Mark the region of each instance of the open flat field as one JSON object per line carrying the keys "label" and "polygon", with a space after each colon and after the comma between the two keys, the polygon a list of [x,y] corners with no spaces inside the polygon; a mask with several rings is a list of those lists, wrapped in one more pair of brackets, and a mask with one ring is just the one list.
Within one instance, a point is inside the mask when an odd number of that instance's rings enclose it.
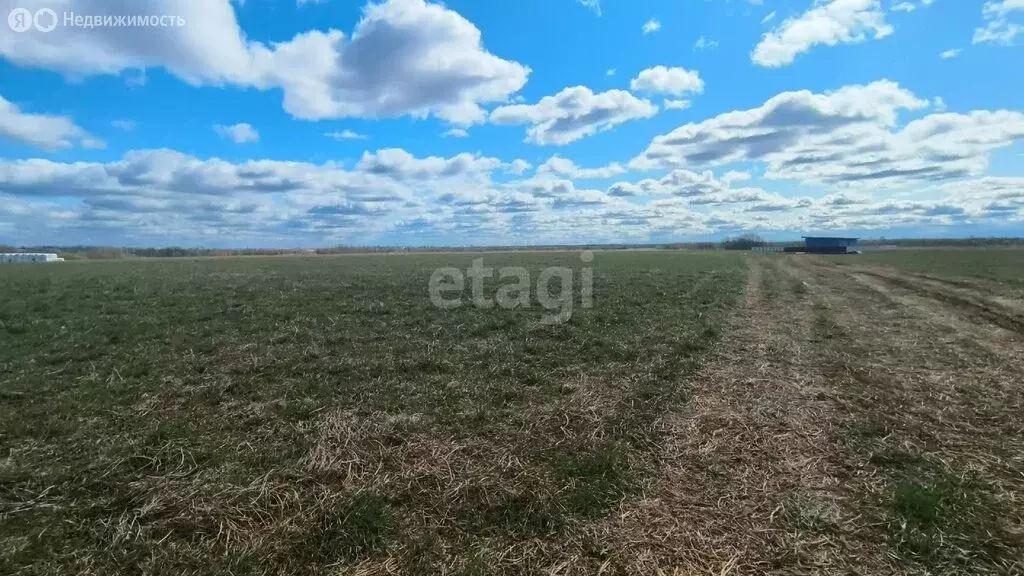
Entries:
{"label": "open flat field", "polygon": [[[0,268],[0,573],[5,574],[898,574],[1023,573],[1024,537],[1024,307],[1020,251],[935,251],[929,265],[902,251],[846,258],[659,251],[599,252],[589,264],[576,253],[432,254],[87,262]],[[480,309],[471,305],[468,280],[460,308],[434,307],[427,292],[432,271],[450,265],[465,271],[480,256],[487,267],[518,266],[531,272],[530,306]],[[535,286],[541,270],[554,265],[574,270],[571,319],[548,325]],[[583,307],[583,271],[593,268],[593,307]],[[503,283],[492,279],[485,286],[488,297]]]}
{"label": "open flat field", "polygon": [[[912,272],[942,277],[953,280],[990,282],[993,289],[1014,289],[1024,294],[1024,248],[952,249],[933,248],[929,249],[903,249],[868,252],[854,263],[867,263],[897,268]],[[840,258],[836,258],[835,263],[850,263],[855,261]]]}

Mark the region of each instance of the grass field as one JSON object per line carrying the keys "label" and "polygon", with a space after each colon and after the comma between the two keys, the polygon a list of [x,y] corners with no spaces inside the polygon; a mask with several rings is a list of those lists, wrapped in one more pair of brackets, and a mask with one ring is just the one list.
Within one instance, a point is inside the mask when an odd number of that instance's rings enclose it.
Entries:
{"label": "grass field", "polygon": [[[0,268],[0,574],[687,574],[772,573],[897,574],[1022,573],[1024,553],[1024,301],[1015,295],[1024,275],[1010,250],[880,252],[847,259],[664,251],[601,252],[588,264],[576,253],[423,254],[77,262]],[[441,309],[431,304],[427,286],[435,269],[452,266],[465,270],[480,256],[488,267],[524,266],[535,281],[544,267],[574,269],[573,315],[565,324],[548,324],[534,288],[530,306]],[[593,307],[580,307],[582,268],[593,269]],[[503,283],[485,284],[489,296]]]}
{"label": "grass field", "polygon": [[[720,333],[723,317],[743,288],[745,265],[739,256],[636,252],[601,254],[594,264],[594,306],[561,325],[542,324],[543,308],[437,310],[427,297],[430,272],[441,266],[469,267],[472,255],[368,256],[68,263],[61,266],[3,268],[0,285],[0,448],[5,457],[0,468],[0,573],[185,573],[270,572],[296,574],[329,573],[382,559],[411,573],[482,573],[503,565],[534,571],[560,555],[582,554],[599,567],[603,552],[579,538],[580,526],[636,492],[652,471],[657,417],[680,402],[683,378]],[[485,254],[486,266],[516,265],[535,271],[550,265],[583,266],[577,254]]]}
{"label": "grass field", "polygon": [[[898,268],[913,272],[931,274],[948,278],[968,280],[974,279],[995,283],[1024,292],[1024,248],[957,249],[903,249],[866,252],[853,263],[867,263]],[[839,263],[850,263],[850,260],[839,257],[834,260]]]}

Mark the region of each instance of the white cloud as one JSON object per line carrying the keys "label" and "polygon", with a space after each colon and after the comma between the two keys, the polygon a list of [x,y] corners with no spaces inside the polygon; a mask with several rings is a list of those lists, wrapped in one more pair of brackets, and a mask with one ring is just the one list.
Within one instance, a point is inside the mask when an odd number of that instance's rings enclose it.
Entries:
{"label": "white cloud", "polygon": [[618,182],[609,187],[609,194],[613,196],[662,195],[681,196],[685,197],[704,196],[730,191],[730,181],[717,179],[710,170],[699,173],[684,169],[677,169],[658,179],[644,179],[634,183],[628,182]]}
{"label": "white cloud", "polygon": [[776,18],[777,12],[774,10],[768,14],[764,17],[762,18],[761,23],[762,24],[766,24],[770,22]]}
{"label": "white cloud", "polygon": [[508,166],[496,158],[487,157],[477,154],[463,153],[447,158],[433,156],[419,159],[401,148],[380,149],[373,153],[365,152],[356,166],[357,171],[388,177],[405,182],[419,182],[450,178],[484,180],[491,171]]}
{"label": "white cloud", "polygon": [[0,96],[0,137],[38,148],[52,151],[66,149],[78,146],[85,148],[101,148],[106,146],[103,141],[91,136],[68,116],[60,116],[26,113],[13,103]]}
{"label": "white cloud", "polygon": [[602,15],[600,0],[576,0],[579,4],[590,9],[598,16]]}
{"label": "white cloud", "polygon": [[806,90],[780,93],[755,109],[728,112],[696,124],[686,124],[665,135],[656,137],[646,151],[631,162],[636,168],[664,168],[695,164],[719,164],[758,158],[793,145],[808,137],[826,136],[843,127],[861,124],[893,125],[896,121],[896,111],[902,109],[918,109],[928,106],[927,101],[921,100],[891,81],[879,81],[866,86],[848,86],[836,91],[823,94],[814,94]]}
{"label": "white cloud", "polygon": [[533,166],[528,162],[521,159],[516,159],[510,163],[508,170],[510,172],[519,176],[529,170]]}
{"label": "white cloud", "polygon": [[743,181],[747,181],[751,179],[751,175],[747,172],[741,171],[728,171],[722,176],[722,180],[728,183],[735,182]]}
{"label": "white cloud", "polygon": [[[13,197],[24,199],[38,210],[29,221],[14,222],[23,234],[41,226],[59,230],[62,237],[74,239],[79,231],[87,237],[110,233],[120,239],[154,238],[164,241],[171,236],[191,242],[220,238],[221,242],[242,238],[263,244],[280,235],[314,234],[322,239],[333,231],[352,228],[372,217],[385,217],[399,209],[412,197],[409,189],[393,179],[364,172],[347,172],[332,164],[316,165],[304,163],[257,160],[236,164],[217,159],[204,160],[167,150],[129,152],[121,161],[106,163],[59,163],[42,160],[0,161],[0,189]],[[46,206],[54,196],[79,199],[77,204],[63,202],[56,218]]]}
{"label": "white cloud", "polygon": [[603,167],[590,169],[578,167],[572,160],[556,155],[554,155],[536,169],[538,174],[554,174],[574,179],[596,179],[609,178],[626,172],[626,169],[618,163],[613,163]]}
{"label": "white cloud", "polygon": [[467,130],[460,128],[452,128],[443,133],[442,136],[444,137],[465,138],[469,136],[469,134]]}
{"label": "white cloud", "polygon": [[530,244],[572,241],[643,241],[649,238],[744,231],[871,228],[1024,222],[1024,178],[976,178],[926,186],[915,200],[844,191],[817,198],[780,194],[753,187],[736,187],[749,176],[732,170],[717,178],[713,173],[676,169],[660,178],[612,184],[607,190],[581,189],[561,172],[587,172],[559,156],[534,178],[495,183],[488,177],[493,170],[521,174],[530,168],[525,160],[506,162],[477,155],[417,158],[401,150],[381,150],[367,155],[350,171],[338,165],[256,160],[239,163],[193,157],[166,149],[129,152],[121,160],[107,163],[0,160],[0,237],[33,241],[58,237],[69,242],[100,238],[116,243],[183,241],[192,245],[283,245],[473,243]]}
{"label": "white cloud", "polygon": [[692,101],[685,99],[667,99],[663,101],[663,107],[667,110],[681,110],[690,108],[692,105]]}
{"label": "white cloud", "polygon": [[349,129],[346,129],[342,131],[334,131],[325,133],[324,135],[332,139],[340,141],[343,140],[364,140],[368,139],[368,136],[363,134],[358,133]]}
{"label": "white cloud", "polygon": [[751,54],[752,61],[759,66],[770,67],[779,67],[791,64],[798,55],[807,52],[815,45],[857,44],[870,38],[880,39],[890,35],[894,30],[886,21],[878,0],[830,0],[825,3],[818,3],[798,17],[786,19],[774,29],[764,35]]}
{"label": "white cloud", "polygon": [[958,57],[961,53],[962,49],[957,48],[955,49],[951,49],[944,51],[940,54],[940,58],[945,59],[950,59]]}
{"label": "white cloud", "polygon": [[214,125],[214,131],[222,137],[230,139],[237,144],[251,143],[259,141],[259,133],[253,126],[247,123],[238,123],[233,125],[222,125],[220,124]]}
{"label": "white cloud", "polygon": [[449,158],[435,157],[418,158],[401,149],[386,149],[364,154],[352,171],[333,163],[322,164],[261,160],[233,163],[218,159],[205,160],[168,150],[147,150],[132,152],[119,161],[108,163],[60,163],[38,160],[0,161],[0,191],[22,198],[43,199],[56,196],[81,198],[80,216],[94,222],[101,213],[115,213],[119,224],[144,216],[156,230],[169,231],[176,217],[216,226],[245,228],[254,232],[269,231],[288,220],[293,225],[379,216],[406,211],[422,211],[424,201],[452,191],[488,190],[494,187],[489,177],[494,170],[520,175],[531,166],[521,159],[509,163],[474,154],[460,154]]}
{"label": "white cloud", "polygon": [[583,85],[564,89],[556,95],[544,97],[537,104],[519,104],[502,106],[491,112],[490,121],[499,124],[528,124],[526,142],[542,145],[564,145],[635,119],[648,118],[656,114],[659,108],[647,100],[639,99],[624,90],[612,90],[596,94]]}
{"label": "white cloud", "polygon": [[707,38],[702,35],[697,40],[694,45],[694,50],[713,50],[719,46],[719,42],[715,40]]}
{"label": "white cloud", "polygon": [[687,124],[654,139],[645,152],[631,161],[630,168],[651,169],[728,164],[734,162],[761,162],[766,165],[765,178],[848,186],[891,187],[915,182],[930,183],[983,174],[988,165],[988,154],[1024,138],[1024,113],[1004,110],[930,114],[897,128],[897,115],[900,110],[921,110],[931,104],[886,80],[863,86],[848,86],[833,92],[814,94],[807,91],[788,92],[777,95],[757,109],[728,112],[696,124]]}
{"label": "white cloud", "polygon": [[[159,67],[193,85],[233,85],[266,90],[283,89],[285,110],[297,118],[312,119],[356,117],[369,118],[434,115],[451,122],[469,124],[486,118],[480,103],[504,102],[524,85],[530,72],[526,66],[496,56],[484,50],[479,29],[453,10],[421,0],[390,0],[368,5],[350,37],[336,30],[302,32],[286,42],[266,44],[245,39],[229,0],[153,0],[146,12],[187,18],[187,25],[162,28],[83,28],[59,26],[53,33],[0,34],[0,54],[17,65],[55,70],[73,77],[120,73]],[[6,13],[16,5],[32,10],[47,6],[56,11],[102,16],[126,12],[126,8],[97,0],[0,0],[0,12]]]}
{"label": "white cloud", "polygon": [[1007,45],[1013,44],[1015,37],[1024,31],[1024,25],[1010,21],[1011,14],[1018,11],[1024,11],[1024,0],[990,0],[984,4],[982,14],[985,26],[975,29],[972,41],[974,44],[983,43],[993,43]]}
{"label": "white cloud", "polygon": [[398,188],[370,170],[346,171],[331,163],[316,165],[307,163],[264,160],[254,160],[236,164],[217,159],[204,160],[171,150],[144,150],[127,153],[120,161],[103,164],[82,162],[66,164],[36,159],[5,162],[0,165],[0,180],[7,192],[28,196],[50,196],[63,194],[89,199],[100,197],[168,198],[182,194],[193,196],[229,196],[233,194],[288,194],[336,196],[343,193],[346,200],[379,201],[401,199]]}
{"label": "white cloud", "polygon": [[659,20],[652,18],[645,22],[642,27],[642,31],[644,35],[647,35],[656,32],[660,30],[662,25]]}
{"label": "white cloud", "polygon": [[133,131],[136,127],[136,123],[134,120],[126,119],[116,119],[111,122],[111,126],[119,130],[126,131]]}
{"label": "white cloud", "polygon": [[916,5],[908,1],[904,1],[895,4],[891,6],[890,10],[894,11],[907,12],[912,12],[916,9]]}
{"label": "white cloud", "polygon": [[697,71],[690,71],[680,67],[668,67],[660,65],[642,71],[631,82],[631,90],[635,91],[673,95],[677,96],[686,93],[702,93],[704,89],[704,83]]}
{"label": "white cloud", "polygon": [[610,77],[615,75],[618,71],[614,68],[611,68],[606,70],[605,75]]}
{"label": "white cloud", "polygon": [[1020,0],[989,0],[983,7],[983,15],[996,17],[1009,15],[1011,12],[1024,10],[1024,1]]}

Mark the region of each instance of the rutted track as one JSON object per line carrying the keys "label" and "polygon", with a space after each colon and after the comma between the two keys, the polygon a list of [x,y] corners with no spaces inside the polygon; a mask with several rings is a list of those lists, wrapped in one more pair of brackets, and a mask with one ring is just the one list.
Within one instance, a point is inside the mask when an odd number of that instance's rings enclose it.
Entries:
{"label": "rutted track", "polygon": [[906,274],[890,270],[855,267],[856,274],[873,277],[904,290],[942,302],[951,306],[964,309],[1006,329],[1024,333],[1024,313],[1005,303],[999,302],[997,295],[984,293],[978,288],[967,284],[934,279],[927,276]]}
{"label": "rutted track", "polygon": [[837,266],[815,257],[754,257],[745,305],[734,316],[729,333],[713,359],[689,383],[693,399],[685,410],[664,420],[663,473],[644,501],[625,505],[616,519],[598,530],[598,539],[615,542],[618,564],[630,573],[856,573],[860,574],[1017,573],[1024,571],[1024,447],[1024,344],[1015,302],[1001,303],[982,290],[876,268]]}

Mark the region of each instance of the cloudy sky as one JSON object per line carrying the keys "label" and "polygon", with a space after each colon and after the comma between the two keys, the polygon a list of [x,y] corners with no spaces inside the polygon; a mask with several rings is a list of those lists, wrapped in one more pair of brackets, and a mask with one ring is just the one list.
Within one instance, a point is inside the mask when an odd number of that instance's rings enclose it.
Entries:
{"label": "cloudy sky", "polygon": [[869,236],[1024,235],[1024,0],[449,0],[443,4],[419,0],[89,0],[0,0],[0,88],[0,243],[241,246],[436,245],[678,241],[715,238],[751,230],[773,239],[809,233],[853,233]]}

